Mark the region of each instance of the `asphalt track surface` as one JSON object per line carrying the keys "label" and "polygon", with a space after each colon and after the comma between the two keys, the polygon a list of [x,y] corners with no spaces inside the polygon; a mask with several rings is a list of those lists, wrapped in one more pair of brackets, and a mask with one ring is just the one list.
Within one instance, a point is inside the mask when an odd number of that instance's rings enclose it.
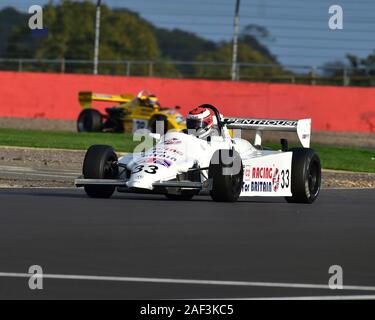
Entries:
{"label": "asphalt track surface", "polygon": [[[237,203],[214,203],[207,197],[198,197],[188,202],[170,201],[161,196],[117,194],[110,200],[88,199],[81,189],[0,189],[0,298],[57,299],[103,298],[126,299],[193,299],[291,297],[375,296],[375,189],[355,190],[322,190],[319,200],[312,205],[288,204],[283,199],[245,198]],[[328,288],[328,270],[331,265],[340,265],[343,269],[344,288],[348,285],[374,287],[362,290],[333,290]],[[29,290],[27,278],[17,275],[27,273],[30,265],[41,265],[45,274],[61,276],[43,279],[43,290]],[[228,281],[209,284],[201,280]],[[71,275],[78,275],[77,279],[70,279]],[[295,289],[294,284],[304,284]],[[323,285],[315,289],[314,284]]]}

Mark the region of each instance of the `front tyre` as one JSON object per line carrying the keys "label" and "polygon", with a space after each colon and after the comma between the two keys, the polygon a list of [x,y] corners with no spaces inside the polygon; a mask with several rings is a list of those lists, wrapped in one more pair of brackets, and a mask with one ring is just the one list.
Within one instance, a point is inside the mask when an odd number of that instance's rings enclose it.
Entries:
{"label": "front tyre", "polygon": [[321,183],[321,165],[319,156],[315,152],[314,150],[307,148],[294,148],[289,150],[293,152],[292,162],[291,187],[292,197],[285,197],[286,201],[290,203],[311,203],[315,201],[319,194]]}
{"label": "front tyre", "polygon": [[212,179],[212,188],[210,192],[211,197],[214,201],[221,202],[234,202],[238,200],[242,189],[243,177],[243,167],[240,155],[235,150],[217,150],[214,154],[211,160],[208,173],[209,179]]}
{"label": "front tyre", "polygon": [[[103,145],[92,145],[88,150],[85,156],[83,167],[83,175],[85,179],[115,179],[118,177],[117,156],[113,148],[109,146]],[[110,198],[115,190],[115,186],[102,186],[88,185],[84,187],[86,193],[89,197],[96,198]]]}

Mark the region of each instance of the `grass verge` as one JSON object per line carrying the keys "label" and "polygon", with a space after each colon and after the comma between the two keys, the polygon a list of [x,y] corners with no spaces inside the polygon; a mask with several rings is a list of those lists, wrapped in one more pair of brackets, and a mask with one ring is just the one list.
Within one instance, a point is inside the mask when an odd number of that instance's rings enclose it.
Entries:
{"label": "grass verge", "polygon": [[131,134],[114,134],[92,133],[81,133],[49,131],[24,130],[12,129],[0,129],[0,145],[5,146],[30,147],[43,148],[68,149],[75,150],[85,150],[93,144],[104,144],[113,146],[116,150],[126,152],[133,150],[138,142],[134,142]]}
{"label": "grass verge", "polygon": [[[312,144],[311,148],[314,149],[321,159],[322,167],[326,169],[341,170],[345,171],[366,172],[375,173],[375,150],[366,149],[350,147],[341,147],[322,145],[318,145]],[[276,150],[281,148],[280,146],[275,144],[268,144],[266,145]]]}
{"label": "grass verge", "polygon": [[333,147],[327,146],[313,145],[312,147],[320,156],[323,168],[330,169],[350,171],[366,172],[370,172],[375,173],[375,150],[362,149],[358,148],[344,147]]}
{"label": "grass verge", "polygon": [[[124,152],[131,152],[139,142],[134,142],[132,135],[122,134],[84,133],[64,132],[6,129],[0,129],[0,145],[7,146],[46,148],[81,150],[85,150],[90,146],[94,144],[104,144],[113,146],[116,150]],[[324,168],[329,169],[365,172],[375,172],[375,150],[362,149],[356,148],[313,145],[313,149],[319,154]],[[279,145],[273,144],[266,144],[275,149],[280,149]]]}

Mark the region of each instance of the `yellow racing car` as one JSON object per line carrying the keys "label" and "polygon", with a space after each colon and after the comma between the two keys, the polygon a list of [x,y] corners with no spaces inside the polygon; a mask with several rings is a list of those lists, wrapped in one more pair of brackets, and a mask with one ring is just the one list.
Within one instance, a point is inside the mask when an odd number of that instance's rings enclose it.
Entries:
{"label": "yellow racing car", "polygon": [[[148,129],[155,134],[156,130],[156,124],[158,120],[164,124],[163,129],[166,132],[171,129],[181,130],[186,128],[185,118],[179,112],[179,107],[171,108],[167,108],[161,107],[157,97],[147,90],[143,90],[136,96],[130,94],[118,95],[100,94],[89,92],[79,92],[79,102],[83,109],[80,114],[77,121],[77,126],[78,132],[113,132],[120,133],[124,132],[131,133],[139,129]],[[92,101],[109,102],[117,103],[116,105],[105,109],[105,115],[92,107]]]}

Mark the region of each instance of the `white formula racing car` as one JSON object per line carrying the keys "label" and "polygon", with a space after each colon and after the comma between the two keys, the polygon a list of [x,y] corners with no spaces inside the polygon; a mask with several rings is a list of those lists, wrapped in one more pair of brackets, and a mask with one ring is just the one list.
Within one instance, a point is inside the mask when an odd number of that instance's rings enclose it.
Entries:
{"label": "white formula racing car", "polygon": [[[312,203],[319,195],[321,180],[321,166],[319,157],[310,147],[311,119],[295,120],[234,118],[224,118],[213,105],[202,105],[214,111],[217,122],[218,134],[203,140],[185,132],[169,132],[159,138],[157,143],[147,150],[118,157],[111,146],[97,145],[91,146],[86,153],[83,166],[83,176],[75,180],[75,186],[84,188],[89,197],[98,198],[110,198],[115,190],[121,192],[165,194],[167,198],[175,200],[189,200],[196,195],[210,195],[214,201],[227,202],[234,202],[241,196],[253,196],[284,197],[289,202]],[[281,150],[274,151],[261,148],[262,130],[292,131],[296,132],[303,147],[289,149],[287,139],[281,139]],[[229,129],[248,129],[255,130],[255,140],[253,144],[243,139],[231,137]]]}

